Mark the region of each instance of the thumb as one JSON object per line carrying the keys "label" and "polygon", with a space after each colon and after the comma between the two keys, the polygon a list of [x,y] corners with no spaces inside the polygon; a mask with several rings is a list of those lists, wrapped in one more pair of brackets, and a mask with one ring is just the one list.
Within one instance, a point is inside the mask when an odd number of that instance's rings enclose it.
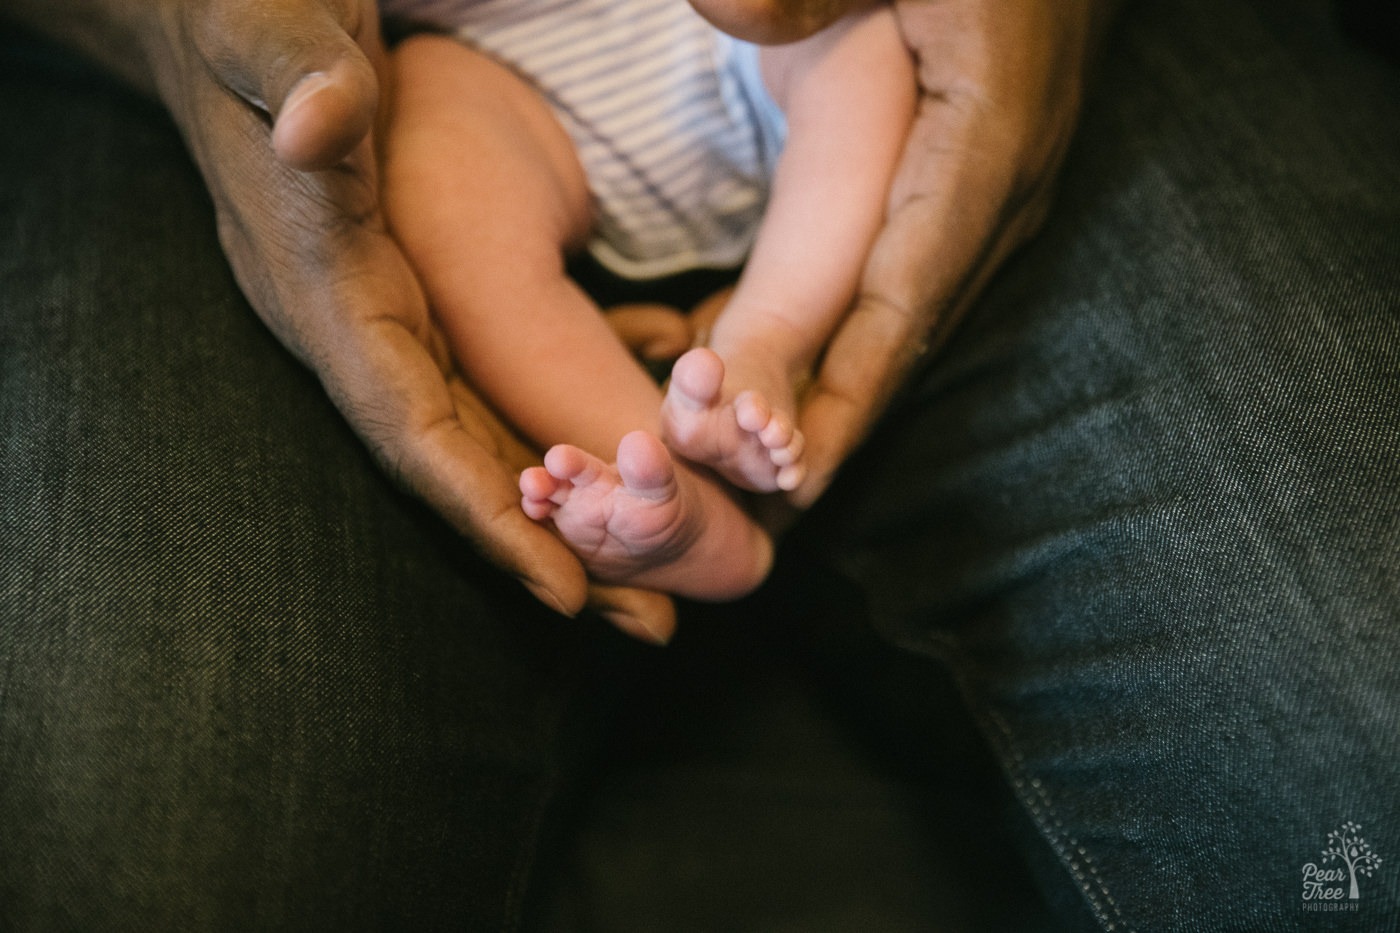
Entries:
{"label": "thumb", "polygon": [[326,169],[343,159],[369,134],[378,104],[379,84],[370,57],[380,55],[377,15],[373,3],[328,3],[324,0],[208,0],[194,16],[196,41],[212,73],[233,92],[269,114],[273,122],[272,145],[279,160],[298,170]]}

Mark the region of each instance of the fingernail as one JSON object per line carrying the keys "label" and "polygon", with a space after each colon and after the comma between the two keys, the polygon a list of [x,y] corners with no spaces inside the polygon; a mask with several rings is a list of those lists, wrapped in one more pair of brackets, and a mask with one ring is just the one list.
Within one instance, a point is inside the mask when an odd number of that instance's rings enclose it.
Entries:
{"label": "fingernail", "polygon": [[556,612],[569,618],[574,618],[576,613],[568,609],[565,603],[550,590],[542,585],[528,580],[522,580],[522,582],[535,598]]}
{"label": "fingernail", "polygon": [[604,612],[605,616],[611,624],[630,636],[644,642],[660,647],[668,645],[670,638],[670,634],[661,632],[639,619],[628,614],[617,612]]}

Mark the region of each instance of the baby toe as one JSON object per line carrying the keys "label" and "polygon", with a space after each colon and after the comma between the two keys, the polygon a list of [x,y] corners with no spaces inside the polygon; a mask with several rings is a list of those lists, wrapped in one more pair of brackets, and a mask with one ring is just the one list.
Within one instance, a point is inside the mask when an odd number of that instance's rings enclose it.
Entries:
{"label": "baby toe", "polygon": [[760,442],[771,451],[786,447],[792,442],[795,430],[792,421],[786,416],[780,413],[774,413],[758,434]]}
{"label": "baby toe", "polygon": [[681,356],[672,369],[668,392],[674,398],[696,408],[712,406],[720,395],[724,377],[724,364],[717,354],[706,348],[695,348]]}
{"label": "baby toe", "polygon": [[624,437],[619,445],[617,455],[617,467],[624,485],[632,491],[646,494],[667,491],[675,477],[675,467],[663,443],[648,432],[639,430],[630,433]]}
{"label": "baby toe", "polygon": [[774,465],[780,467],[789,466],[796,463],[801,457],[805,449],[805,438],[801,431],[794,429],[792,436],[788,444],[771,450],[771,459]]}
{"label": "baby toe", "polygon": [[772,409],[762,395],[752,390],[746,390],[735,397],[733,405],[736,422],[741,429],[752,434],[758,434],[768,427],[773,417]]}
{"label": "baby toe", "polygon": [[792,491],[801,485],[807,474],[807,468],[805,464],[799,463],[782,467],[778,472],[775,482],[778,488],[783,491]]}
{"label": "baby toe", "polygon": [[574,445],[560,444],[551,448],[544,457],[544,468],[554,479],[579,485],[588,483],[602,462]]}
{"label": "baby toe", "polygon": [[520,491],[524,497],[539,500],[548,499],[558,486],[558,482],[544,467],[536,466],[525,469],[521,472],[518,482]]}
{"label": "baby toe", "polygon": [[518,484],[522,495],[521,504],[522,511],[532,520],[541,521],[550,517],[559,506],[552,498],[560,491],[562,484],[552,476],[542,467],[531,467],[520,473]]}

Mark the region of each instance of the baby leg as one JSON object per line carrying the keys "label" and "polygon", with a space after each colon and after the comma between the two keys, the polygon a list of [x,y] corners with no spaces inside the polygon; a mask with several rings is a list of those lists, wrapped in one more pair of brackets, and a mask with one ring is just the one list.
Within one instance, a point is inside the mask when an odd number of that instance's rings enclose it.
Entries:
{"label": "baby leg", "polygon": [[737,485],[756,491],[791,490],[804,478],[801,434],[795,431],[798,386],[805,381],[844,314],[850,309],[870,247],[884,220],[892,176],[912,120],[916,94],[914,67],[887,4],[846,18],[800,43],[761,49],[764,80],[788,118],[788,141],[777,167],[770,202],[747,265],[732,299],[715,323],[709,344],[721,362],[694,352],[678,362],[664,406],[665,437],[681,455],[714,468]]}
{"label": "baby leg", "polygon": [[[405,41],[394,51],[395,89],[393,119],[385,140],[385,191],[389,222],[414,266],[462,371],[504,418],[541,447],[567,442],[579,446],[562,448],[522,477],[523,506],[534,518],[551,521],[597,579],[645,586],[702,598],[732,597],[761,582],[771,559],[771,543],[717,483],[688,465],[674,465],[667,454],[634,456],[622,438],[637,430],[659,432],[660,393],[615,336],[595,306],[564,273],[564,252],[587,236],[591,221],[587,188],[570,140],[532,89],[506,68],[449,39],[425,35]],[[622,447],[621,469],[607,462]],[[638,477],[651,484],[638,493]]]}

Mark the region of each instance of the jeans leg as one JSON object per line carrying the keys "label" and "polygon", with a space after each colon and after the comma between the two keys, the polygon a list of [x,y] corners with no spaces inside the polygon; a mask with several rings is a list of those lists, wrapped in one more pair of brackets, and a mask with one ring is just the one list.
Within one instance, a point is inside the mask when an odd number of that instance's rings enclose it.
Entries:
{"label": "jeans leg", "polygon": [[[1101,929],[1394,929],[1400,921],[1400,320],[1400,72],[1338,40],[1328,7],[1309,1],[1144,0],[1126,7],[1044,235],[1012,262],[947,349],[927,370],[804,528],[867,593],[873,624],[898,645],[947,659],[1025,808],[1059,861],[1058,884],[1074,886]],[[1357,864],[1358,897],[1352,900],[1346,858],[1323,856],[1331,834],[1351,821],[1380,862]],[[1322,888],[1306,885],[1308,865],[1342,871],[1340,912],[1316,913]]]}
{"label": "jeans leg", "polygon": [[572,715],[620,646],[600,624],[568,623],[540,609],[425,510],[389,486],[310,376],[276,344],[238,294],[215,239],[210,205],[173,129],[157,109],[30,41],[0,33],[0,254],[0,925],[5,930],[512,929],[517,925],[543,821],[575,742]]}

